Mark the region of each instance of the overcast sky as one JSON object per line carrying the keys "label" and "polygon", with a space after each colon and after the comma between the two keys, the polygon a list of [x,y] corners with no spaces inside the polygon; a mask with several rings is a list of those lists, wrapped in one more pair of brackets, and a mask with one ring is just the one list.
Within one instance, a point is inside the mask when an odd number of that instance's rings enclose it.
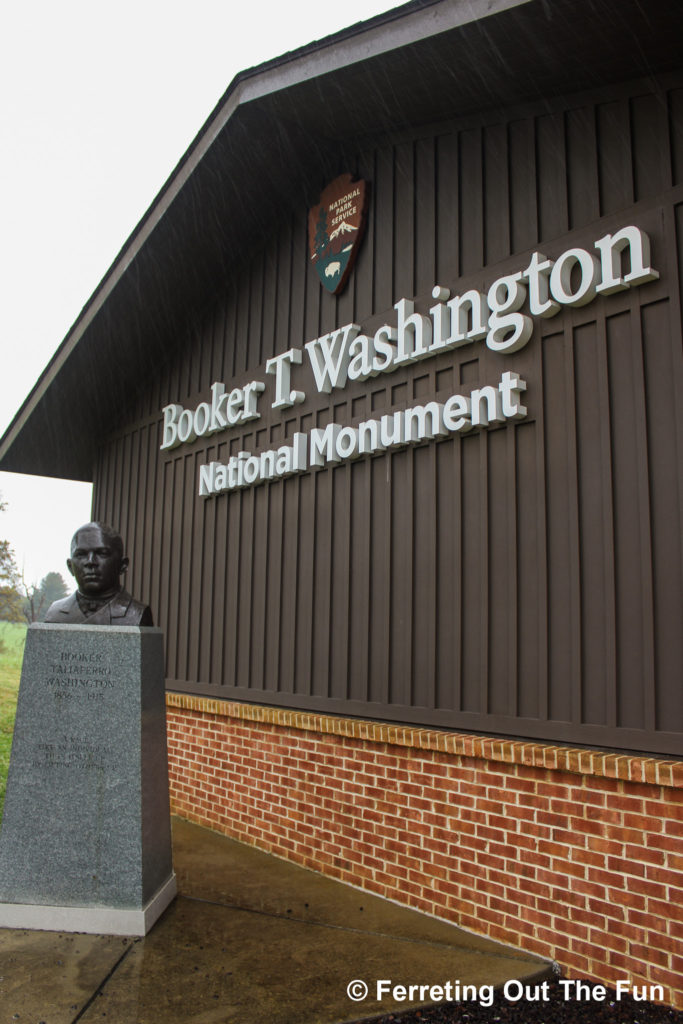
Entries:
{"label": "overcast sky", "polygon": [[[343,4],[295,0],[291,2],[238,3],[227,0],[120,0],[115,5],[97,0],[18,0],[3,5],[0,17],[0,152],[0,436],[129,235],[237,72],[399,5],[385,0],[348,0]],[[40,580],[48,571],[63,571],[70,535],[90,515],[90,486],[0,472],[0,493],[10,506],[0,517],[0,538],[10,541],[28,582]]]}

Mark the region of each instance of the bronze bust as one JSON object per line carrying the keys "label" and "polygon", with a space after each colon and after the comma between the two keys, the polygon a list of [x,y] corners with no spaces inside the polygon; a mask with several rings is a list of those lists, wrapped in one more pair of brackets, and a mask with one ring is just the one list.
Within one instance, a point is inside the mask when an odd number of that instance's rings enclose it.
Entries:
{"label": "bronze bust", "polygon": [[77,583],[78,590],[68,597],[52,603],[44,620],[49,623],[84,624],[122,626],[153,626],[153,620],[150,608],[134,599],[122,586],[120,578],[127,570],[129,559],[125,557],[122,537],[105,523],[92,522],[78,528],[71,542],[71,555],[66,564]]}

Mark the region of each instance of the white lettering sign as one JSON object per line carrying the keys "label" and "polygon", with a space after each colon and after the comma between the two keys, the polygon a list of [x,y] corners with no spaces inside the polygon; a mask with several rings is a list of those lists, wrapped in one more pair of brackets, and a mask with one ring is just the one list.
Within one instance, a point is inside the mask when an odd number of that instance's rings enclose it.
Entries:
{"label": "white lettering sign", "polygon": [[259,418],[260,414],[257,410],[257,397],[265,390],[265,383],[253,380],[242,388],[236,388],[226,394],[224,384],[216,381],[212,386],[212,403],[201,402],[193,412],[176,404],[169,405],[162,410],[164,418],[161,450],[169,449],[203,436],[209,435],[240,423]]}
{"label": "white lettering sign", "polygon": [[[429,315],[416,311],[414,300],[401,297],[395,304],[396,325],[383,324],[371,335],[363,333],[361,326],[352,322],[304,344],[317,392],[328,394],[346,387],[349,381],[361,381],[475,342],[484,342],[491,351],[507,355],[521,350],[532,338],[534,318],[554,318],[564,306],[579,307],[605,296],[658,279],[659,273],[650,266],[650,239],[640,228],[630,225],[594,241],[594,251],[571,247],[554,260],[535,250],[526,268],[498,277],[485,293],[473,288],[453,297],[448,287],[434,285]],[[332,462],[339,462],[382,450],[490,426],[527,415],[519,396],[527,386],[515,373],[505,372],[498,385],[474,389],[469,396],[453,395],[442,405],[435,402],[369,420],[354,427],[333,424],[294,435],[293,443],[257,455],[241,452],[226,463],[214,462],[200,468],[200,495],[205,496],[253,485]],[[161,451],[261,418],[257,403],[267,384],[254,380],[228,391],[218,380],[211,385],[211,398],[188,410],[176,402],[163,408]],[[265,374],[274,377],[273,409],[288,409],[305,401],[305,393],[292,387],[292,372],[303,364],[303,349],[292,348],[267,360]],[[357,196],[353,192],[337,201],[336,215],[343,216]]]}
{"label": "white lettering sign", "polygon": [[520,398],[527,384],[513,371],[505,371],[497,386],[490,385],[472,390],[469,396],[453,395],[443,404],[434,401],[363,422],[354,427],[331,423],[323,428],[313,428],[309,434],[295,433],[292,445],[256,454],[241,452],[231,457],[227,463],[215,462],[199,467],[199,496],[206,497],[243,488],[331,463],[338,463],[375,453],[499,424],[509,419],[523,419],[527,411]]}
{"label": "white lettering sign", "polygon": [[[568,249],[555,262],[539,252],[534,252],[526,269],[500,277],[489,288],[486,294],[473,289],[450,298],[450,289],[436,285],[431,294],[437,302],[430,310],[430,316],[415,312],[413,301],[403,298],[396,303],[397,327],[382,325],[372,339],[360,333],[360,326],[351,324],[305,344],[319,393],[345,387],[348,379],[365,379],[380,372],[392,372],[401,366],[482,340],[493,351],[503,354],[515,353],[527,344],[533,332],[533,317],[549,318],[557,315],[563,306],[582,306],[594,300],[598,294],[608,294],[657,279],[660,274],[650,266],[650,249],[648,236],[638,228],[630,226],[594,242],[601,259],[581,248]],[[630,268],[625,273],[624,254],[628,249]],[[529,314],[521,311],[528,299]]]}

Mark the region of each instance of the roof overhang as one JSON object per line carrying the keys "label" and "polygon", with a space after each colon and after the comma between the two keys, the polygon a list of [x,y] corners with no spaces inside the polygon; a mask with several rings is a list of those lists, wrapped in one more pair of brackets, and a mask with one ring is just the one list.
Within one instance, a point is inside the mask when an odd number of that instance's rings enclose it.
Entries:
{"label": "roof overhang", "polygon": [[121,421],[133,399],[177,345],[185,323],[230,276],[238,262],[272,231],[273,220],[306,212],[325,182],[343,170],[362,140],[484,110],[666,72],[679,65],[683,6],[666,0],[480,0],[416,0],[237,76],[124,246],[0,441],[0,470],[91,481],[98,445]]}

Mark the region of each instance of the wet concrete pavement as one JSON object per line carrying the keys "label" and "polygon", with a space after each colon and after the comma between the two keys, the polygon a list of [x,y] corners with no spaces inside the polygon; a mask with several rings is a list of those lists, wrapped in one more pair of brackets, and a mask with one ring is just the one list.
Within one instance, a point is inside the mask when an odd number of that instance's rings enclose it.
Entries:
{"label": "wet concrete pavement", "polygon": [[[428,1003],[430,998],[377,999],[376,979],[390,979],[393,984],[443,985],[448,981],[471,985],[499,985],[511,978],[529,980],[552,975],[548,962],[351,888],[178,819],[174,823],[174,857],[180,895],[144,939],[0,929],[0,1024],[187,1024],[339,1024]],[[368,997],[354,1002],[347,993],[347,985],[356,979],[369,985]]]}

